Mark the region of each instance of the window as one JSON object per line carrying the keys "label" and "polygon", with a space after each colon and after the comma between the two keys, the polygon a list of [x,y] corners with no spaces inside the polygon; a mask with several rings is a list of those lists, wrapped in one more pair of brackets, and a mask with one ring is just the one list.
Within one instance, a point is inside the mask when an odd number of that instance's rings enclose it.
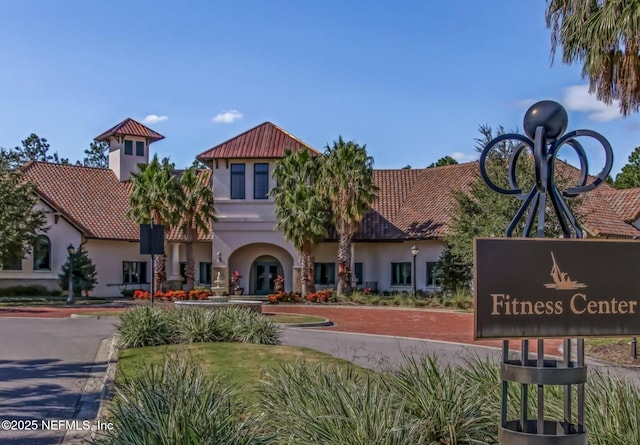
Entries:
{"label": "window", "polygon": [[411,262],[403,262],[399,263],[391,263],[391,285],[394,286],[411,285],[412,282],[411,277]]}
{"label": "window", "polygon": [[210,262],[200,262],[199,265],[199,280],[200,284],[211,284],[212,263]]}
{"label": "window", "polygon": [[181,277],[181,280],[183,284],[186,283],[186,262],[180,262],[179,265],[179,273]]}
{"label": "window", "polygon": [[231,199],[245,199],[245,164],[231,164]]}
{"label": "window", "polygon": [[335,285],[335,263],[317,263],[317,261],[314,265],[314,283],[320,285]]}
{"label": "window", "polygon": [[426,279],[427,286],[439,286],[440,284],[437,280],[435,276],[436,266],[437,266],[437,262],[427,262],[426,264],[427,276],[426,275],[427,281]]}
{"label": "window", "polygon": [[22,263],[23,255],[14,253],[8,253],[6,258],[2,263],[2,269],[6,271],[17,271],[22,270]]}
{"label": "window", "polygon": [[129,140],[125,140],[125,155],[132,155],[133,153],[133,142]]}
{"label": "window", "polygon": [[143,141],[136,141],[136,156],[144,156],[144,145],[145,145]]}
{"label": "window", "polygon": [[269,163],[255,163],[254,166],[254,199],[267,199],[269,190]]}
{"label": "window", "polygon": [[357,261],[354,265],[354,272],[353,270],[354,277],[357,281],[357,283],[356,287],[359,285],[363,285],[364,281],[363,280],[363,263]]}
{"label": "window", "polygon": [[148,283],[147,274],[147,262],[123,261],[123,278],[122,282],[126,284],[141,283]]}
{"label": "window", "polygon": [[36,239],[33,248],[33,270],[51,270],[51,246],[50,241],[48,237],[44,235],[39,235]]}

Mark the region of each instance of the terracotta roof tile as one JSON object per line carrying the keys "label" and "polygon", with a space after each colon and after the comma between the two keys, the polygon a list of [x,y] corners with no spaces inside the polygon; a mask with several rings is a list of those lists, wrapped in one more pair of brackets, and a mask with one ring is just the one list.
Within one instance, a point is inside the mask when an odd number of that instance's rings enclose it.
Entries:
{"label": "terracotta roof tile", "polygon": [[94,139],[97,141],[108,141],[110,137],[114,135],[133,136],[143,137],[148,139],[153,142],[164,139],[164,136],[136,121],[130,118],[128,118],[101,134]]}
{"label": "terracotta roof tile", "polygon": [[[48,203],[56,208],[88,238],[138,241],[139,237],[139,226],[127,217],[128,197],[131,190],[131,182],[120,182],[111,169],[38,162],[31,162],[24,167],[25,176],[36,184],[36,192]],[[178,241],[184,238],[175,229],[166,234],[167,241]],[[210,170],[202,170],[198,172],[206,181],[210,180]],[[200,234],[199,241],[211,240],[211,233],[207,236]]]}
{"label": "terracotta roof tile", "polygon": [[99,168],[38,162],[33,162],[25,168],[25,175],[36,183],[36,192],[53,205],[66,217],[80,228],[87,237],[109,239],[137,240],[139,236],[139,227],[126,217],[128,206],[128,197],[131,187],[130,182],[120,182],[111,169]]}
{"label": "terracotta roof tile", "polygon": [[[454,192],[468,190],[471,184],[479,175],[478,162],[468,163],[417,170],[374,170],[374,182],[379,188],[379,195],[370,212],[365,215],[361,229],[355,236],[356,240],[442,239],[450,233],[450,222],[456,207]],[[577,211],[577,219],[591,235],[623,237],[632,237],[640,235],[640,231],[629,224],[640,212],[640,189],[633,189],[629,191],[615,190],[607,184],[603,184],[591,192],[581,195],[581,204]],[[576,168],[567,165],[567,172],[571,178],[579,176]]]}
{"label": "terracotta roof tile", "polygon": [[606,196],[612,207],[621,217],[625,222],[632,223],[640,217],[640,188],[631,188],[629,189],[623,189],[619,190],[615,189],[611,189],[607,191]]}
{"label": "terracotta roof tile", "polygon": [[205,163],[214,159],[238,159],[243,158],[247,159],[258,158],[266,159],[283,157],[285,149],[297,151],[303,148],[309,149],[314,154],[319,155],[320,153],[307,144],[270,122],[266,122],[245,132],[204,152],[197,156],[197,159]]}

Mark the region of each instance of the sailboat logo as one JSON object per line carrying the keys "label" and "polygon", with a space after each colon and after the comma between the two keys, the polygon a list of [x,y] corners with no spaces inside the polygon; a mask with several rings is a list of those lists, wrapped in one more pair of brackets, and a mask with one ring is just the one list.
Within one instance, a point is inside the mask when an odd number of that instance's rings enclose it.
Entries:
{"label": "sailboat logo", "polygon": [[550,274],[553,280],[553,283],[546,283],[544,287],[551,288],[561,290],[573,290],[586,287],[588,286],[586,284],[571,280],[567,273],[561,271],[554,256],[553,252],[551,252],[552,262],[553,260],[553,266]]}

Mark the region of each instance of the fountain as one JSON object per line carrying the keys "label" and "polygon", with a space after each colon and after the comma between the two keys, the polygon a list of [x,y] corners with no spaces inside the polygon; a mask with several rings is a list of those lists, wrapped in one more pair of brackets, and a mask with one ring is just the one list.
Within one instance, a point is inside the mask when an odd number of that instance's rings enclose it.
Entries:
{"label": "fountain", "polygon": [[213,302],[218,302],[220,303],[229,301],[229,297],[224,295],[225,291],[224,280],[222,281],[220,271],[217,274],[216,280],[213,282],[215,286],[212,286],[211,289],[214,295],[207,298]]}
{"label": "fountain", "polygon": [[202,300],[187,300],[175,301],[174,304],[179,307],[206,307],[212,309],[234,306],[232,307],[241,307],[261,313],[262,307],[262,301],[232,300],[231,302],[228,295],[223,295],[226,291],[220,272],[218,272],[216,278],[213,282],[214,286],[211,287],[211,290],[215,295],[208,297],[208,301]]}

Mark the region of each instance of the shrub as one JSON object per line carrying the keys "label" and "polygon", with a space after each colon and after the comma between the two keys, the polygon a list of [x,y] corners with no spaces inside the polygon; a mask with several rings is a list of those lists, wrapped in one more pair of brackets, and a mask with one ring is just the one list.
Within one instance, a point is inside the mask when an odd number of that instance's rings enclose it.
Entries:
{"label": "shrub", "polygon": [[173,341],[181,343],[190,343],[224,341],[228,339],[224,332],[223,328],[215,316],[215,311],[198,308],[181,308],[171,312],[171,322],[173,334]]}
{"label": "shrub", "polygon": [[[160,300],[171,301],[196,300],[206,300],[211,295],[211,291],[203,289],[195,289],[190,291],[178,290],[169,291],[165,292],[157,291],[154,294],[154,299]],[[135,299],[150,300],[150,292],[143,290],[135,290],[133,293],[133,298]]]}
{"label": "shrub", "polygon": [[120,346],[124,348],[130,348],[168,344],[171,340],[173,334],[170,321],[166,310],[152,308],[144,306],[140,306],[129,310],[123,313],[120,317],[116,330],[119,340]]}
{"label": "shrub", "polygon": [[123,383],[116,385],[114,402],[111,407],[111,420],[114,424],[113,430],[106,431],[93,442],[99,444],[188,444],[192,445],[219,444],[244,445],[269,443],[267,438],[258,436],[256,425],[251,419],[241,420],[242,407],[236,402],[236,392],[223,384],[219,378],[211,378],[191,360],[178,360],[167,358],[162,365],[150,366],[138,377],[131,379],[125,379]]}
{"label": "shrub", "polygon": [[268,301],[273,304],[284,303],[296,303],[301,301],[300,294],[296,293],[288,293],[284,291],[279,291],[275,293],[268,296]]}
{"label": "shrub", "polygon": [[225,341],[231,341],[247,343],[266,344],[274,345],[280,343],[280,331],[277,324],[267,317],[263,315],[245,308],[235,308],[229,307],[214,311],[214,318],[221,328],[222,335]]}
{"label": "shrub", "polygon": [[129,298],[133,298],[136,291],[135,291],[131,289],[123,289],[121,292],[122,297]]}
{"label": "shrub", "polygon": [[266,344],[279,344],[280,331],[277,324],[267,317],[245,308],[237,308],[233,307],[214,309],[200,307],[192,308],[183,308],[170,310],[140,306],[123,313],[116,329],[120,340],[120,347],[125,348],[131,348],[167,344],[224,341]]}
{"label": "shrub", "polygon": [[325,289],[312,293],[308,293],[305,297],[307,301],[317,303],[322,303],[333,302],[337,301],[334,295],[333,289]]}
{"label": "shrub", "polygon": [[408,358],[403,366],[392,375],[391,388],[404,400],[407,412],[416,419],[420,436],[423,440],[418,443],[458,444],[491,443],[497,432],[496,423],[498,411],[494,411],[499,405],[492,404],[492,399],[476,385],[463,383],[460,368],[446,367],[440,369],[434,356],[420,359]]}
{"label": "shrub", "polygon": [[5,297],[25,296],[32,297],[52,295],[52,291],[49,291],[45,286],[41,285],[19,285],[17,286],[12,286],[8,287],[0,288],[0,296]]}
{"label": "shrub", "polygon": [[265,413],[265,424],[276,434],[276,443],[315,444],[375,444],[408,445],[412,443],[410,420],[403,412],[401,400],[389,393],[377,377],[356,375],[351,368],[299,363],[291,365],[283,365],[265,378],[260,391],[259,409]]}
{"label": "shrub", "polygon": [[473,296],[468,290],[462,289],[457,289],[446,303],[446,304],[458,309],[469,309],[473,307]]}

